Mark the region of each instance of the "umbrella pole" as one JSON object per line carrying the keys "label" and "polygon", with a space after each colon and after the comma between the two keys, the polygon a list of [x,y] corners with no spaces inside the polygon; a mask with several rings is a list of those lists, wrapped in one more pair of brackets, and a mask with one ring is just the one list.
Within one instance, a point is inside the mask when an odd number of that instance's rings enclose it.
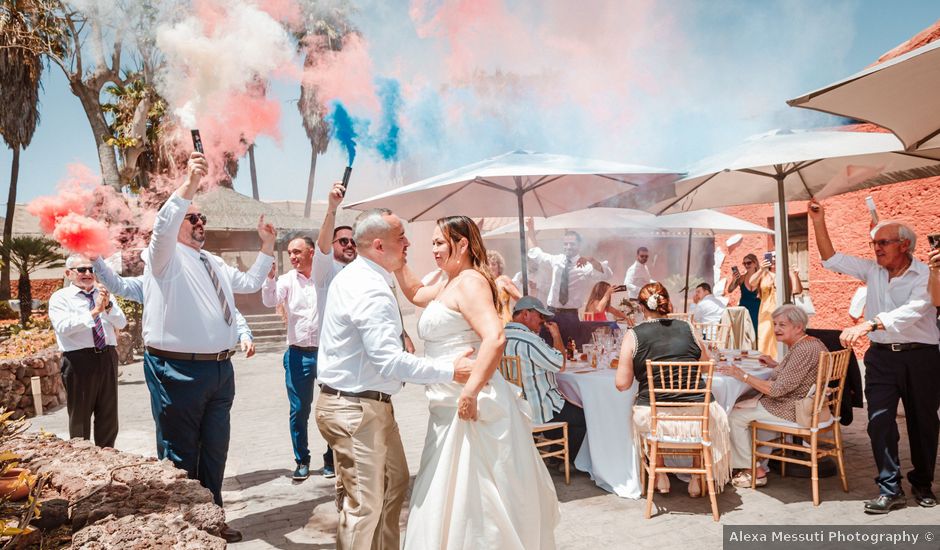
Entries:
{"label": "umbrella pole", "polygon": [[528,296],[528,291],[529,287],[528,282],[527,263],[526,237],[525,232],[523,194],[521,189],[517,189],[516,193],[517,199],[518,222],[520,229],[520,254],[521,264],[522,282],[523,286],[522,291],[523,296]]}
{"label": "umbrella pole", "polygon": [[689,291],[690,269],[691,256],[692,238],[692,228],[690,228],[689,231],[687,251],[687,261],[685,277],[685,288],[684,309],[684,313],[688,313],[688,297]]}
{"label": "umbrella pole", "polygon": [[778,265],[778,272],[781,276],[782,282],[783,300],[778,299],[778,303],[787,304],[792,303],[790,277],[789,277],[788,236],[787,210],[784,189],[784,174],[779,174],[775,176],[777,182],[778,192],[778,210],[777,214],[780,231],[780,241],[778,245],[780,249],[780,261]]}

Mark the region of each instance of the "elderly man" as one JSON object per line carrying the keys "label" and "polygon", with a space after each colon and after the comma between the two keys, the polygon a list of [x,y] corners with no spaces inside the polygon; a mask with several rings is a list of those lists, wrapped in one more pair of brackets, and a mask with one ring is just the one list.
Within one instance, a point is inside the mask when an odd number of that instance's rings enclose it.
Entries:
{"label": "elderly man", "polygon": [[647,264],[649,257],[649,250],[645,247],[638,247],[636,254],[636,260],[628,269],[624,280],[624,284],[627,288],[628,296],[630,300],[636,300],[640,289],[645,285],[655,281],[651,277]]}
{"label": "elderly man", "polygon": [[67,408],[70,438],[90,439],[92,432],[92,417],[94,417],[94,441],[100,447],[113,447],[118,433],[118,400],[116,336],[115,330],[127,326],[126,317],[110,293],[98,283],[91,263],[86,257],[74,254],[67,259],[65,274],[71,285],[53,293],[49,300],[48,313],[59,348],[63,353],[62,377],[67,393]]}
{"label": "elderly man", "polygon": [[[553,315],[537,298],[526,296],[514,305],[512,321],[505,326],[506,343],[503,355],[520,357],[521,362],[524,397],[532,409],[534,423],[542,423],[564,421],[569,424],[569,456],[572,462],[578,453],[586,434],[584,409],[568,401],[558,389],[554,374],[565,369],[564,346],[557,323],[545,321]],[[548,346],[538,334],[543,325],[552,336],[552,347]]]}
{"label": "elderly man", "polygon": [[693,298],[692,319],[698,323],[720,323],[723,314],[727,306],[719,299],[713,295],[711,286],[707,283],[701,283],[694,289]]}
{"label": "elderly man", "polygon": [[[187,178],[165,203],[158,213],[149,245],[142,257],[145,263],[144,286],[143,335],[145,341],[144,370],[158,432],[162,438],[162,455],[210,490],[217,505],[222,506],[221,492],[230,436],[230,412],[236,390],[231,359],[237,336],[234,315],[234,293],[251,293],[259,290],[273,262],[275,229],[261,219],[258,228],[262,250],[248,272],[242,272],[224,263],[222,259],[203,250],[207,219],[192,204],[202,177],[207,173],[208,163],[201,153],[193,152],[189,161]],[[225,524],[220,534],[228,542],[241,541],[241,534]]]}
{"label": "elderly man", "polygon": [[871,232],[871,245],[875,255],[875,261],[842,255],[835,251],[826,226],[824,208],[814,200],[809,204],[809,215],[813,222],[818,249],[827,269],[854,277],[867,284],[866,321],[845,329],[839,337],[844,346],[850,347],[867,334],[872,344],[865,355],[865,392],[868,408],[868,431],[878,473],[876,480],[880,495],[865,504],[865,512],[882,514],[905,505],[898,445],[899,435],[896,422],[898,402],[903,400],[913,469],[907,474],[914,498],[921,507],[932,507],[937,504],[932,489],[940,428],[937,411],[940,406],[940,349],[940,334],[936,321],[936,311],[927,293],[928,267],[913,257],[916,240],[914,232],[905,225],[894,222],[880,222]]}
{"label": "elderly man", "polygon": [[564,339],[573,338],[578,332],[580,320],[579,312],[585,305],[591,290],[597,282],[607,280],[612,276],[612,272],[606,261],[602,262],[590,257],[580,255],[582,238],[576,231],[567,230],[563,237],[563,254],[548,254],[539,247],[536,238],[534,220],[530,217],[527,221],[526,239],[529,247],[527,257],[537,263],[540,271],[547,270],[546,277],[551,280],[547,301]]}
{"label": "elderly man", "polygon": [[419,358],[406,352],[401,341],[402,325],[397,303],[391,288],[393,272],[403,266],[409,244],[402,221],[387,209],[372,209],[358,216],[353,233],[360,255],[337,275],[327,295],[318,358],[319,381],[322,385],[316,408],[316,418],[320,432],[333,449],[337,466],[340,512],[336,544],[339,549],[379,548],[398,549],[400,540],[399,517],[409,478],[405,455],[391,402],[391,395],[399,392],[403,382],[427,384],[452,381],[465,382],[472,367],[465,354],[453,362]]}

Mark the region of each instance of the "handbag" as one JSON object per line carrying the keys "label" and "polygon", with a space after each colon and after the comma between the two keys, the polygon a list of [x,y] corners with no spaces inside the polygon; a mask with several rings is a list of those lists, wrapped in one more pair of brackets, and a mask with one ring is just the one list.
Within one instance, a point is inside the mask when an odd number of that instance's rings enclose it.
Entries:
{"label": "handbag", "polygon": [[818,423],[815,427],[812,423],[815,401],[815,383],[810,389],[805,397],[795,402],[795,414],[797,424],[802,427],[815,428],[819,425],[829,422],[831,418],[831,412],[827,404],[824,400],[818,415]]}

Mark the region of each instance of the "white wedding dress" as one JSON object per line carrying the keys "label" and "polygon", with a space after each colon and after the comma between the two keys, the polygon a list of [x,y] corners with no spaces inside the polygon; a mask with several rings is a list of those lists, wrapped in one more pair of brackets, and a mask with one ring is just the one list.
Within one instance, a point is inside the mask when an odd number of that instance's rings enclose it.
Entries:
{"label": "white wedding dress", "polygon": [[[454,383],[428,385],[426,391],[429,402],[430,418],[420,466],[412,493],[404,548],[412,550],[467,549],[554,549],[554,529],[559,519],[558,503],[552,480],[533,443],[529,406],[497,371],[478,396],[478,420],[474,422],[459,420],[456,407],[463,385]],[[480,339],[461,314],[434,300],[428,306],[418,322],[419,335],[425,342],[427,356],[435,359],[454,357],[470,348],[479,349]]]}

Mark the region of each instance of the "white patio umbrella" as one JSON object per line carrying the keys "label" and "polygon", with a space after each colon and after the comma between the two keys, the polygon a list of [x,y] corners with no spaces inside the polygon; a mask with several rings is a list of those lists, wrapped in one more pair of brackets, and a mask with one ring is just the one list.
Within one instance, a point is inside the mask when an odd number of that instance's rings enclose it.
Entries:
{"label": "white patio umbrella", "polygon": [[[568,213],[542,219],[534,219],[536,232],[561,235],[566,230],[570,229],[582,231],[603,230],[608,234],[612,229],[625,235],[665,234],[688,236],[685,282],[685,308],[687,312],[692,240],[693,234],[708,236],[724,233],[773,234],[771,230],[744,220],[713,210],[704,210],[657,216],[639,210],[598,207]],[[513,237],[519,233],[519,226],[515,222],[485,233],[483,238],[496,238]]]}
{"label": "white patio umbrella", "polygon": [[799,97],[786,101],[791,106],[810,109],[870,122],[891,130],[903,143],[907,150],[940,146],[940,67],[940,40],[918,48],[903,55],[868,68],[849,77]]}
{"label": "white patio umbrella", "polygon": [[[897,138],[889,134],[829,131],[825,132],[775,131],[748,139],[741,145],[701,161],[688,170],[690,175],[675,183],[675,197],[652,205],[643,205],[645,210],[658,214],[749,204],[778,203],[777,224],[777,256],[781,259],[782,269],[778,270],[778,287],[784,290],[785,301],[790,301],[789,280],[785,275],[789,267],[787,243],[786,202],[833,195],[876,185],[934,175],[940,167],[940,148],[906,153]],[[620,202],[627,206],[633,199],[625,197]],[[604,201],[608,205],[618,199]]]}
{"label": "white patio umbrella", "polygon": [[[349,205],[353,209],[363,210],[375,207],[387,207],[407,221],[432,220],[449,215],[460,214],[475,217],[516,216],[521,225],[526,215],[547,217],[580,209],[615,195],[642,190],[647,187],[659,188],[680,178],[682,173],[672,170],[521,150],[508,153],[459,168]],[[520,234],[520,254],[525,257],[524,227]],[[523,261],[524,288],[528,287],[526,268]]]}

